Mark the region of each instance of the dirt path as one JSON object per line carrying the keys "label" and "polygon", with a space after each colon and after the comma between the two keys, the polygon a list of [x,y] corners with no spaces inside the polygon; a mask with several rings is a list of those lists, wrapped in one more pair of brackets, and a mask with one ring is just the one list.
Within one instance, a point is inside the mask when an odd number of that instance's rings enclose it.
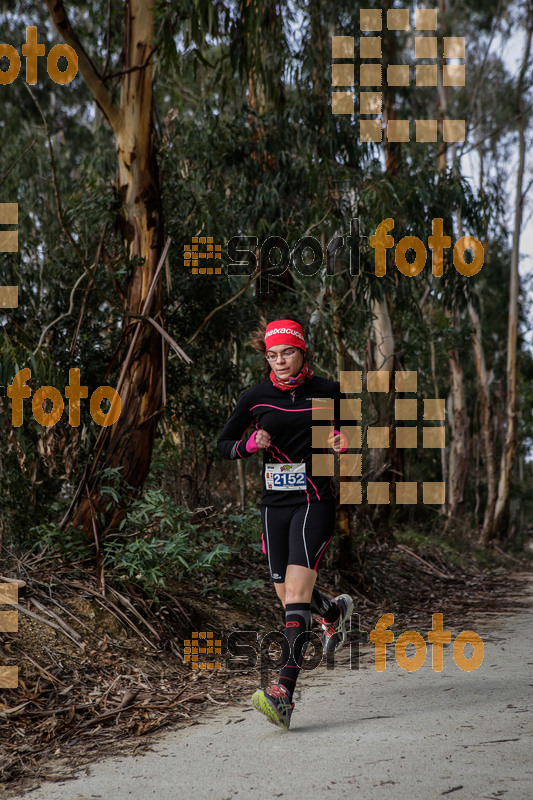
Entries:
{"label": "dirt path", "polygon": [[[476,631],[484,641],[484,661],[476,671],[460,671],[453,659],[451,645],[445,645],[443,672],[432,671],[430,645],[423,666],[415,672],[404,672],[395,660],[394,645],[387,645],[387,666],[384,672],[375,671],[374,646],[361,646],[360,669],[349,669],[347,650],[333,672],[320,667],[303,675],[289,733],[273,726],[247,704],[230,706],[203,717],[201,723],[191,728],[163,733],[148,754],[123,758],[111,758],[83,769],[84,775],[73,781],[44,785],[24,796],[33,800],[139,800],[190,797],[223,800],[231,798],[310,800],[325,797],[335,800],[430,800],[434,798],[528,800],[533,796],[532,724],[533,646],[533,581],[529,580],[530,602],[523,612],[483,616],[462,626]],[[452,627],[452,640],[463,629]],[[473,652],[466,646],[465,657]]]}

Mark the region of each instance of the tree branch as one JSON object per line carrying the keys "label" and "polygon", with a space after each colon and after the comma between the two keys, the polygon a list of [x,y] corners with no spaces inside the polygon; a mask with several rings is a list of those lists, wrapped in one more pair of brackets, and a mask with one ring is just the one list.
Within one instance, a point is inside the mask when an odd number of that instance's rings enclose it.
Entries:
{"label": "tree branch", "polygon": [[40,336],[36,349],[34,351],[34,355],[38,352],[42,345],[46,333],[62,319],[71,315],[74,307],[74,297],[76,289],[86,275],[85,271],[83,271],[72,288],[70,295],[69,307],[68,311],[61,314],[44,328]]}
{"label": "tree branch", "polygon": [[174,351],[180,358],[188,363],[193,363],[191,359],[187,355],[179,346],[175,341],[164,329],[157,321],[148,315],[147,319],[170,345]]}
{"label": "tree branch", "polygon": [[72,28],[64,6],[63,0],[45,0],[53,23],[65,42],[75,50],[78,57],[78,65],[81,75],[88,86],[96,103],[100,108],[114,131],[120,127],[121,113],[106,90],[103,80],[84,48],[79,38]]}
{"label": "tree branch", "polygon": [[226,301],[218,306],[209,313],[195,332],[186,343],[187,346],[192,343],[210,320],[216,313],[227,305],[231,303],[244,293],[249,286],[260,276],[260,270],[256,269],[249,281],[239,291]]}
{"label": "tree branch", "polygon": [[2,185],[18,163],[21,161],[24,156],[35,144],[36,140],[32,141],[24,150],[20,156],[13,162],[8,170],[0,180],[0,187]]}
{"label": "tree branch", "polygon": [[155,46],[151,51],[148,56],[143,63],[119,70],[112,73],[104,73],[102,80],[106,81],[119,76],[127,74],[144,69],[149,65],[152,57],[159,46]]}
{"label": "tree branch", "polygon": [[56,202],[58,218],[61,227],[69,243],[73,248],[90,280],[93,284],[98,294],[122,315],[138,320],[147,319],[147,315],[137,313],[125,307],[120,306],[115,299],[105,292],[98,284],[95,277],[97,262],[91,267],[85,258],[79,246],[73,237],[67,225],[63,212],[55,162],[54,152],[46,118],[39,102],[28,84],[24,83],[25,87],[30,94],[40,113],[48,145],[49,155],[52,174],[52,180]]}
{"label": "tree branch", "polygon": [[52,174],[52,178],[59,222],[62,229],[69,243],[73,248],[80,261],[85,271],[94,284],[97,291],[101,296],[105,300],[122,313],[122,310],[116,301],[108,296],[98,285],[95,278],[96,267],[91,269],[80,248],[69,230],[64,217],[58,183],[55,161],[54,152],[46,118],[39,102],[28,84],[24,83],[25,87],[30,94],[41,116],[46,137],[48,144],[49,155]]}

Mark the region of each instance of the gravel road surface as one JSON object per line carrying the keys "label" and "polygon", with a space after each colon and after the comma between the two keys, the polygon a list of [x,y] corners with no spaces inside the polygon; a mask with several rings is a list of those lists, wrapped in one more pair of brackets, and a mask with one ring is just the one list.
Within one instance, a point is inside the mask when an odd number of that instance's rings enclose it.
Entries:
{"label": "gravel road surface", "polygon": [[[290,732],[275,727],[246,703],[221,708],[202,716],[200,724],[181,730],[162,732],[146,755],[109,758],[85,768],[77,779],[59,783],[46,783],[24,795],[31,800],[168,800],[178,798],[194,800],[270,800],[277,797],[286,800],[434,800],[438,798],[526,800],[533,798],[532,697],[533,675],[533,606],[530,601],[527,608],[517,613],[484,616],[463,627],[475,630],[484,641],[484,658],[480,668],[470,672],[460,670],[453,660],[452,645],[444,645],[443,672],[433,671],[430,644],[424,664],[415,672],[404,671],[395,660],[394,644],[387,644],[387,665],[384,673],[375,670],[374,645],[361,646],[360,669],[349,669],[347,647],[343,652],[344,663],[327,672],[322,666],[302,675]],[[465,657],[473,652],[469,645],[465,646]],[[453,638],[462,629],[451,627]]]}

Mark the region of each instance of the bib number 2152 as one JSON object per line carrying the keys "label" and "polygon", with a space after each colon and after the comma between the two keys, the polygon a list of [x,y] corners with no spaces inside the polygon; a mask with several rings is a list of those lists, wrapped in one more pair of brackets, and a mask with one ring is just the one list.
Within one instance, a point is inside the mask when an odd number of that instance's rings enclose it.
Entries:
{"label": "bib number 2152", "polygon": [[300,490],[306,489],[306,480],[305,463],[299,463],[295,464],[267,464],[265,472],[265,481],[267,490],[281,491]]}

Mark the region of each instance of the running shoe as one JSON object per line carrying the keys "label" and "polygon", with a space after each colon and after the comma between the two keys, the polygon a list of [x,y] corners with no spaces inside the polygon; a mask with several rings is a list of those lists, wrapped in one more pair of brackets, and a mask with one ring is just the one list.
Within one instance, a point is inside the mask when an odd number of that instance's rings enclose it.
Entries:
{"label": "running shoe", "polygon": [[269,721],[276,725],[285,729],[289,729],[291,716],[295,704],[289,698],[289,694],[285,687],[279,684],[274,684],[266,691],[260,688],[253,694],[251,702],[254,707],[266,716]]}
{"label": "running shoe", "polygon": [[342,594],[333,599],[340,611],[338,619],[333,622],[329,622],[322,618],[316,618],[323,630],[323,647],[325,652],[329,653],[337,651],[345,642],[346,636],[345,624],[347,619],[351,616],[354,606],[352,598],[346,594]]}

